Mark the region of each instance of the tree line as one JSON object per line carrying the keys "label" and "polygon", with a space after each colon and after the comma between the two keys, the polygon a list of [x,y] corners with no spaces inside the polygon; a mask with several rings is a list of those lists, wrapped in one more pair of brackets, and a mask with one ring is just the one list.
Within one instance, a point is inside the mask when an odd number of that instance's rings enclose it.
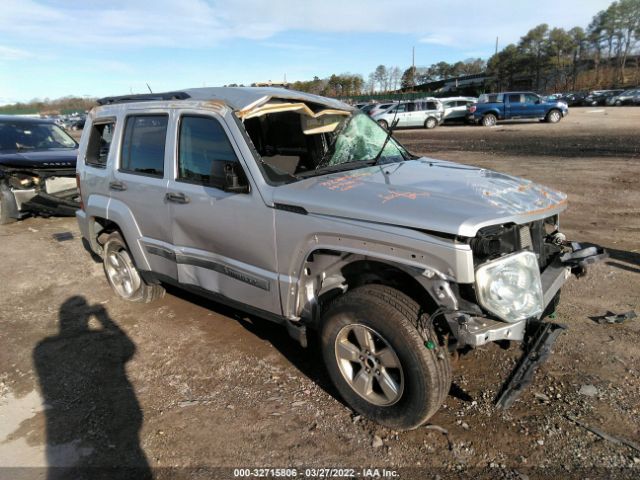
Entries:
{"label": "tree line", "polygon": [[0,106],[0,113],[12,113],[16,112],[29,113],[49,113],[54,114],[66,111],[71,111],[84,112],[90,109],[97,104],[94,98],[68,96],[52,100],[48,98],[40,99],[34,99],[28,102],[20,102],[9,105]]}
{"label": "tree line", "polygon": [[402,89],[410,89],[416,85],[457,76],[481,73],[485,70],[486,64],[481,58],[471,58],[464,61],[449,63],[442,61],[427,67],[409,67],[403,70],[396,66],[379,65],[368,76],[366,81],[362,75],[349,73],[333,74],[326,78],[322,79],[316,76],[310,81],[297,81],[290,84],[292,89],[329,97],[352,96],[369,94],[393,92]]}
{"label": "tree line", "polygon": [[[579,26],[567,30],[543,24],[534,27],[515,44],[509,44],[487,61],[487,74],[495,78],[495,89],[508,89],[517,87],[527,78],[530,87],[536,90],[566,90],[573,89],[623,86],[640,83],[640,58],[636,48],[640,40],[640,0],[619,0],[612,3],[608,8],[597,13],[585,29]],[[630,57],[634,61],[629,65]]]}

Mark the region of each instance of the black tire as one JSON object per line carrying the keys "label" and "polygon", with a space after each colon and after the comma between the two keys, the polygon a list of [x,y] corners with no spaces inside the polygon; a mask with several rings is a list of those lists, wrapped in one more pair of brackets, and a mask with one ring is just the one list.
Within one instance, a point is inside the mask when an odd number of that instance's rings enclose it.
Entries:
{"label": "black tire", "polygon": [[[140,303],[149,303],[164,296],[165,290],[161,285],[146,283],[135,266],[133,259],[123,238],[119,232],[112,232],[107,238],[103,246],[103,266],[108,282],[118,297],[124,300]],[[114,279],[114,270],[118,269],[111,263],[111,259],[115,256],[120,264],[123,264],[123,269],[130,278],[130,288],[126,288],[122,286],[118,286],[118,282]]]}
{"label": "black tire", "polygon": [[388,122],[384,120],[378,120],[377,123],[384,129],[388,131],[389,127]]}
{"label": "black tire", "polygon": [[622,102],[619,100],[618,99],[615,103],[615,106],[622,106]]}
{"label": "black tire", "polygon": [[551,109],[547,114],[546,119],[545,117],[546,122],[551,123],[558,123],[562,118],[562,114],[560,110],[556,109]]}
{"label": "black tire", "polygon": [[[324,316],[320,337],[320,344],[325,364],[333,383],[345,401],[357,412],[389,428],[406,430],[417,428],[429,419],[438,409],[448,394],[451,383],[451,368],[448,350],[440,345],[432,328],[422,334],[417,327],[418,323],[428,318],[415,301],[396,289],[380,285],[367,285],[355,289],[338,298],[328,309]],[[354,389],[341,371],[338,358],[338,336],[351,326],[363,327],[377,334],[394,351],[401,367],[402,388],[398,399],[390,405],[379,405],[368,400]]]}
{"label": "black tire", "polygon": [[488,127],[495,126],[497,123],[497,116],[491,113],[488,113],[483,116],[481,122],[483,126]]}
{"label": "black tire", "polygon": [[438,125],[437,119],[433,118],[434,117],[430,117],[425,120],[424,127],[427,129],[432,129],[437,127]]}

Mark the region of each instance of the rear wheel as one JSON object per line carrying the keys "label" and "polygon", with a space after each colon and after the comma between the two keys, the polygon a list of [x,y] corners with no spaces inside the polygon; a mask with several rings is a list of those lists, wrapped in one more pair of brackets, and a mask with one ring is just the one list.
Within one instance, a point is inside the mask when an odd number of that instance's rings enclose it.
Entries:
{"label": "rear wheel", "polygon": [[431,117],[425,121],[424,126],[427,129],[432,129],[436,127],[437,125],[437,121],[435,118]]}
{"label": "rear wheel", "polygon": [[486,127],[496,126],[497,122],[497,117],[493,114],[489,113],[489,114],[484,115],[482,119],[482,125]]}
{"label": "rear wheel", "polygon": [[396,429],[413,429],[427,421],[437,410],[447,395],[451,384],[451,370],[448,352],[439,345],[435,334],[431,326],[421,332],[418,328],[428,317],[421,310],[418,304],[400,291],[381,285],[369,285],[354,289],[341,297],[329,308],[324,318],[320,339],[323,358],[332,381],[343,398],[357,412],[385,426]]}
{"label": "rear wheel", "polygon": [[546,120],[549,123],[557,123],[561,120],[562,116],[561,112],[555,109],[550,111],[547,115]]}
{"label": "rear wheel", "polygon": [[143,279],[134,264],[132,257],[124,240],[119,232],[112,232],[107,238],[103,246],[104,253],[103,258],[103,267],[108,281],[115,293],[121,298],[128,301],[143,303],[148,303],[164,296],[164,288],[159,285],[147,284]]}
{"label": "rear wheel", "polygon": [[388,122],[384,120],[378,120],[377,122],[383,129],[388,130]]}

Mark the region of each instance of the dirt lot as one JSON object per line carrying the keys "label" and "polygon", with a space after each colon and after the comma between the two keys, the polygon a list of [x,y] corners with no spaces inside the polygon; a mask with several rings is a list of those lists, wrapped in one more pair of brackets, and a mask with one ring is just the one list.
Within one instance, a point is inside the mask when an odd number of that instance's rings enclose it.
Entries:
{"label": "dirt lot", "polygon": [[[430,423],[448,431],[425,427],[409,432],[393,432],[354,415],[337,397],[324,372],[315,349],[301,349],[274,325],[175,291],[153,305],[128,304],[114,298],[100,268],[82,248],[74,218],[34,218],[0,228],[1,261],[0,324],[0,467],[46,467],[14,470],[0,468],[0,478],[44,478],[47,466],[73,465],[77,460],[97,465],[116,463],[140,467],[130,478],[145,478],[149,467],[156,478],[221,478],[232,473],[215,467],[371,467],[401,469],[401,478],[471,477],[502,478],[639,478],[640,450],[600,438],[567,418],[571,416],[616,437],[640,444],[640,318],[620,325],[600,325],[590,318],[608,312],[640,311],[640,108],[575,109],[560,124],[518,123],[491,128],[454,126],[400,132],[396,135],[417,153],[478,165],[522,176],[568,192],[570,205],[561,222],[568,237],[607,246],[612,258],[592,270],[587,278],[569,281],[556,317],[570,328],[559,340],[553,356],[539,371],[533,383],[511,410],[502,413],[491,402],[521,352],[516,345],[505,351],[493,344],[473,351],[457,360],[452,393]],[[60,241],[54,235],[72,231],[73,239]],[[66,478],[63,471],[49,470],[49,478]]]}

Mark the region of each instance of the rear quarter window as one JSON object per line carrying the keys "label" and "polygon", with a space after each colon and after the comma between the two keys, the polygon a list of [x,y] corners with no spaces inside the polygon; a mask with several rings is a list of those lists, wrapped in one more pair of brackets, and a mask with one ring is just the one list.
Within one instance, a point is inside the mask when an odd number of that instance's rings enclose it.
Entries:
{"label": "rear quarter window", "polygon": [[85,163],[91,166],[103,168],[106,166],[115,128],[115,120],[110,119],[106,120],[97,120],[92,124],[89,139],[87,146],[85,158]]}

